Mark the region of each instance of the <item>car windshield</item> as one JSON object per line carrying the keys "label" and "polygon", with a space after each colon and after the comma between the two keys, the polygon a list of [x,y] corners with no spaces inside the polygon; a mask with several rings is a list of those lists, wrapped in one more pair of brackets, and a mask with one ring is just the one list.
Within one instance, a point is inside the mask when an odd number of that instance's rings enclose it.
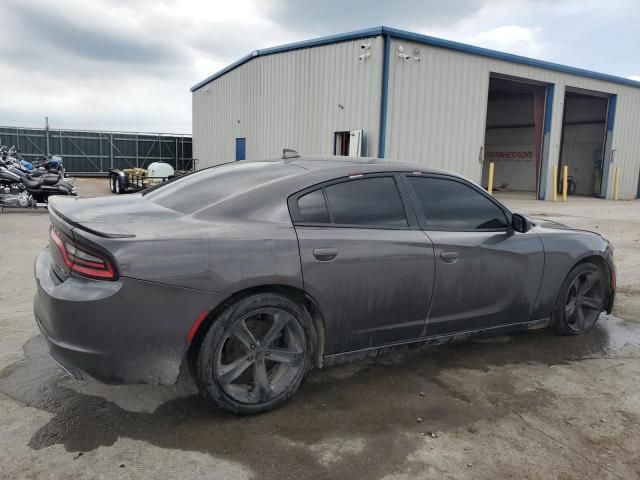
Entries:
{"label": "car windshield", "polygon": [[284,177],[292,173],[300,171],[297,167],[277,162],[235,162],[225,164],[190,174],[175,180],[145,194],[145,198],[165,207],[185,213],[192,213],[226,198],[273,180]]}

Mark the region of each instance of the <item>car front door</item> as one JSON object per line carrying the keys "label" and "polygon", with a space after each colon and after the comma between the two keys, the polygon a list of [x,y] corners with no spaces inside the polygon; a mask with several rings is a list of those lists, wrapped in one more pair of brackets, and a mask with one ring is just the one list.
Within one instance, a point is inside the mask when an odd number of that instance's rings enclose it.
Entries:
{"label": "car front door", "polygon": [[325,354],[332,354],[369,348],[414,339],[423,335],[434,281],[434,254],[431,242],[420,229],[406,193],[401,194],[397,184],[404,188],[402,179],[393,175],[358,175],[309,189],[289,199],[289,204],[298,237],[305,290],[318,302],[325,324],[326,335]]}
{"label": "car front door", "polygon": [[436,269],[436,278],[427,327],[429,336],[482,329],[530,321],[544,269],[544,254],[541,240],[535,232],[519,233],[510,226],[510,213],[479,187],[454,177],[419,174],[405,176],[423,230],[433,243]]}

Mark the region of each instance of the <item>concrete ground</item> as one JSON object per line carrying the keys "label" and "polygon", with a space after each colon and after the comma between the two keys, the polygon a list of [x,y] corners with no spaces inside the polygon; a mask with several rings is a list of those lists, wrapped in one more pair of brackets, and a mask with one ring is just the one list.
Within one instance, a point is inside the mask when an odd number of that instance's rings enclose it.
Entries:
{"label": "concrete ground", "polygon": [[[370,360],[313,372],[294,399],[276,412],[242,419],[206,407],[186,375],[175,387],[133,386],[117,387],[74,381],[58,368],[48,356],[34,323],[31,304],[34,291],[33,260],[46,243],[49,222],[46,212],[10,211],[0,216],[0,478],[164,478],[275,479],[290,478],[363,479],[466,478],[481,479],[512,478],[609,479],[640,478],[640,202],[615,202],[573,197],[567,205],[538,202],[521,195],[503,195],[499,197],[514,210],[601,232],[614,242],[618,267],[618,295],[614,315],[602,318],[594,332],[565,339],[542,331],[473,341],[436,348],[415,349]],[[78,180],[82,195],[108,194],[105,180]]]}

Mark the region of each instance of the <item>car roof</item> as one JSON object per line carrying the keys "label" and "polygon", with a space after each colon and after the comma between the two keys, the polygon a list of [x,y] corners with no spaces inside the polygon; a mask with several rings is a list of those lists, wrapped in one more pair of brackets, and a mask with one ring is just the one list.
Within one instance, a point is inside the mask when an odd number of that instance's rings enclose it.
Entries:
{"label": "car roof", "polygon": [[[394,173],[400,172],[444,175],[461,179],[474,183],[462,176],[445,170],[431,168],[414,163],[368,157],[330,156],[326,155],[296,155],[285,158],[280,157],[238,161],[215,165],[213,169],[225,166],[233,168],[259,163],[270,164],[267,168],[281,169],[282,176],[271,177],[268,181],[252,181],[251,177],[259,172],[246,169],[247,185],[243,188],[239,188],[220,199],[215,204],[195,213],[205,219],[209,210],[215,211],[216,216],[223,215],[247,217],[274,221],[278,223],[289,223],[290,219],[286,201],[292,195],[334,180],[361,174]],[[254,212],[249,216],[246,212]]]}
{"label": "car roof", "polygon": [[282,157],[262,159],[252,161],[279,162],[297,166],[306,170],[338,170],[342,167],[346,172],[353,173],[357,173],[356,170],[364,172],[383,171],[419,171],[425,173],[432,173],[450,175],[460,177],[460,175],[454,173],[443,169],[437,169],[414,163],[388,159],[383,159],[372,157],[339,156],[327,155],[297,155],[297,156],[283,159]]}

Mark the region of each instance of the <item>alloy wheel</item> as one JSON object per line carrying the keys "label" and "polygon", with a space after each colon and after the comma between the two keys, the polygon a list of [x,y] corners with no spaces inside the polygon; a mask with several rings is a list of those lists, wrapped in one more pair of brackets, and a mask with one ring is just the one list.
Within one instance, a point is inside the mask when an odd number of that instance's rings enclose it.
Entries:
{"label": "alloy wheel", "polygon": [[289,388],[304,366],[305,354],[305,333],[294,315],[280,308],[264,307],[253,311],[236,320],[225,333],[217,349],[214,367],[214,377],[225,393],[235,401],[250,404],[258,404],[265,403],[279,396]]}
{"label": "alloy wheel", "polygon": [[604,290],[602,284],[600,271],[590,270],[578,274],[570,285],[565,304],[565,316],[566,322],[570,329],[575,332],[583,332],[590,329],[595,323],[603,309],[604,305]]}

